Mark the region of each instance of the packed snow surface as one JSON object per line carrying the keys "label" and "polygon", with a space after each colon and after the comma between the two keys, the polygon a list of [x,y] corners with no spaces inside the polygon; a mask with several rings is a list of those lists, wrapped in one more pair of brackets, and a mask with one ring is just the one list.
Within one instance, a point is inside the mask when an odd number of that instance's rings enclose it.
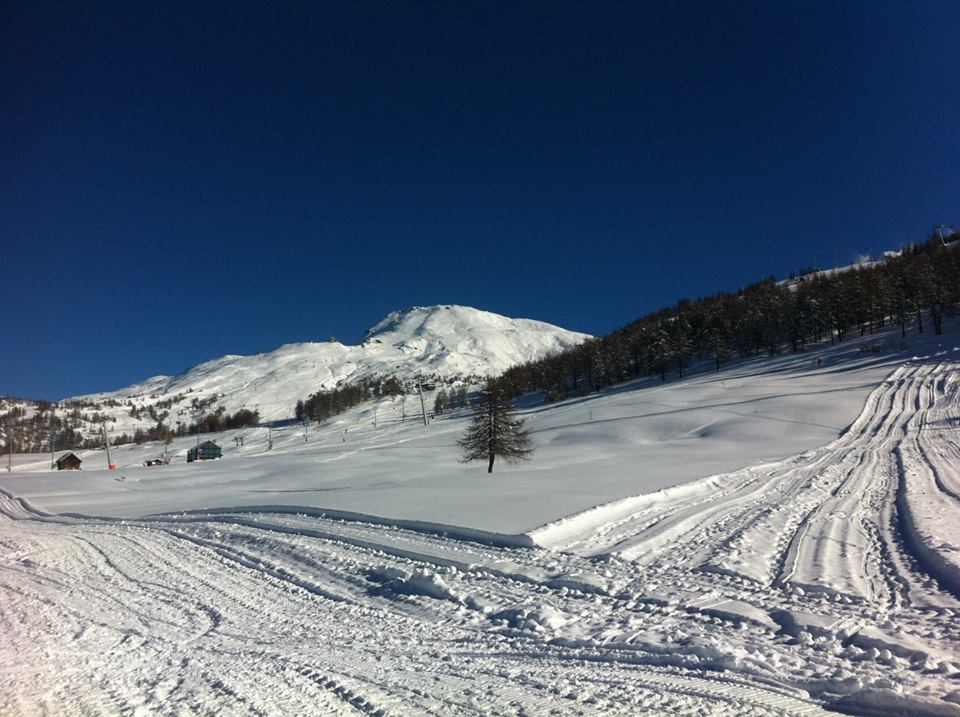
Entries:
{"label": "packed snow surface", "polygon": [[0,714],[529,714],[699,714],[812,715],[834,710],[855,714],[960,715],[960,353],[937,338],[903,347],[889,335],[848,342],[815,354],[744,363],[718,374],[703,373],[661,386],[644,382],[546,407],[530,397],[519,406],[537,449],[532,463],[485,474],[485,466],[458,464],[455,443],[469,416],[438,416],[426,428],[396,402],[364,406],[325,424],[276,430],[252,429],[216,436],[225,458],[200,464],[182,463],[190,439],[173,444],[171,466],[142,467],[163,449],[155,445],[116,448],[117,472],[105,471],[102,452],[82,452],[83,472],[50,473],[48,456],[19,456],[12,473],[0,476],[0,640]]}

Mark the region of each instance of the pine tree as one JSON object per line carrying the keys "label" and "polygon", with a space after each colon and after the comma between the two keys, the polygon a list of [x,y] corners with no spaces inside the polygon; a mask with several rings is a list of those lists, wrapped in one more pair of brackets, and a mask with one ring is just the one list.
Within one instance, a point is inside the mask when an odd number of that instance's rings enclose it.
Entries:
{"label": "pine tree", "polygon": [[434,409],[434,414],[439,415],[449,409],[450,405],[450,401],[447,393],[445,389],[440,389],[435,396]]}
{"label": "pine tree", "polygon": [[469,462],[480,460],[488,460],[488,473],[492,473],[495,459],[498,455],[510,464],[529,460],[533,451],[527,431],[523,427],[523,421],[514,418],[510,407],[501,389],[491,382],[487,386],[475,406],[476,413],[462,438],[457,443],[464,451],[462,462]]}
{"label": "pine tree", "polygon": [[450,400],[451,408],[466,408],[468,405],[468,394],[466,385],[461,385],[450,393]]}

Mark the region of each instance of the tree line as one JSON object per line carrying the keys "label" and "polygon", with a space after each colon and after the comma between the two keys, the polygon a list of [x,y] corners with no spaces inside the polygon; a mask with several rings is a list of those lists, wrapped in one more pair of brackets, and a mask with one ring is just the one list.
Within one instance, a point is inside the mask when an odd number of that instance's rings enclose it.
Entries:
{"label": "tree line", "polygon": [[22,453],[66,450],[83,447],[86,442],[80,428],[81,418],[72,412],[61,416],[55,413],[53,404],[47,401],[36,402],[34,414],[27,416],[27,410],[17,405],[0,416],[0,432],[3,436],[2,452],[12,451]]}
{"label": "tree line", "polygon": [[307,399],[298,401],[295,407],[295,414],[297,421],[302,422],[309,420],[318,421],[323,421],[352,407],[370,399],[372,394],[370,382],[366,380],[362,380],[356,383],[348,384],[329,391],[322,389],[311,395]]}
{"label": "tree line", "polygon": [[[51,404],[46,403],[47,411],[37,411],[28,418],[24,409],[17,407],[0,416],[0,431],[4,436],[2,447],[4,452],[12,448],[15,452],[28,453],[103,448],[103,436],[100,430],[85,434],[80,428],[80,418],[70,412],[61,416],[56,414]],[[177,422],[176,426],[168,426],[162,420],[147,428],[136,428],[133,433],[123,433],[108,435],[111,445],[162,441],[168,443],[175,437],[180,437],[197,433],[209,433],[257,426],[261,418],[257,410],[241,409],[229,415],[222,408],[192,423]]]}
{"label": "tree line", "polygon": [[374,376],[338,386],[332,390],[321,389],[303,400],[298,400],[295,407],[295,416],[298,423],[309,420],[323,421],[371,398],[390,397],[402,395],[408,392],[407,388],[397,376],[391,375],[386,377]]}
{"label": "tree line", "polygon": [[[373,398],[401,396],[417,390],[415,385],[408,385],[392,374],[386,378],[374,377],[339,386],[331,390],[321,389],[303,400],[296,401],[295,416],[298,422],[309,420],[321,422]],[[449,389],[441,388],[435,397],[434,410],[437,414],[468,405],[466,385]],[[444,379],[433,377],[421,379],[425,390],[432,390],[436,383]]]}
{"label": "tree line", "polygon": [[779,283],[772,276],[733,293],[719,293],[695,300],[683,299],[675,305],[652,312],[603,337],[590,340],[555,356],[510,368],[496,380],[502,390],[512,398],[533,391],[544,391],[548,400],[559,400],[572,395],[581,395],[634,378],[655,376],[664,381],[671,375],[682,377],[692,364],[709,360],[717,371],[733,357],[772,356],[786,350],[801,352],[821,342],[842,343],[852,332],[862,337],[892,324],[899,325],[901,336],[906,337],[909,325],[918,332],[942,333],[944,317],[960,308],[960,232],[943,239],[937,236],[923,243],[904,247],[903,251],[880,262],[832,272],[814,272]]}
{"label": "tree line", "polygon": [[[248,427],[256,427],[260,421],[259,410],[241,409],[228,415],[222,407],[215,412],[208,414],[196,421],[189,423],[177,422],[176,426],[169,426],[160,421],[155,425],[146,429],[138,427],[132,434],[125,433],[109,436],[111,445],[120,445],[130,443],[163,442],[169,444],[174,438],[201,433],[214,433]],[[102,437],[95,437],[84,442],[81,448],[102,448]]]}
{"label": "tree line", "polygon": [[469,403],[467,386],[465,384],[452,388],[448,391],[442,387],[436,394],[434,401],[434,414],[439,415],[456,409],[468,407]]}

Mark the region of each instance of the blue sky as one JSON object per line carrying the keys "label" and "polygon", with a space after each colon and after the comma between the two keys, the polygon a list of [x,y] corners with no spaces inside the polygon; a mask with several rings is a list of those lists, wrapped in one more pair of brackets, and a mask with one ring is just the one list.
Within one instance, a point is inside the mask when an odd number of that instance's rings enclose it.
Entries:
{"label": "blue sky", "polygon": [[349,344],[392,309],[452,302],[601,335],[661,306],[815,264],[824,267],[924,238],[936,222],[960,224],[960,76],[955,29],[960,26],[960,5],[954,2],[732,3],[460,2],[200,3],[52,3],[28,1],[0,5],[0,301],[0,394],[52,399],[120,387],[157,373],[171,374],[225,353],[252,353],[288,342],[336,337]]}

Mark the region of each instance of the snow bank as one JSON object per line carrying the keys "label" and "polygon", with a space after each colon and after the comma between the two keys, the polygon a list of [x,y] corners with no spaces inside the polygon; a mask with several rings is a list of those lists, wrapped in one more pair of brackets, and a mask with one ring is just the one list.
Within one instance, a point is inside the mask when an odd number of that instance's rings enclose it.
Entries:
{"label": "snow bank", "polygon": [[436,573],[424,570],[418,570],[408,575],[401,575],[389,580],[370,592],[382,596],[395,595],[424,596],[440,600],[446,600],[461,604],[466,602],[466,596],[454,591],[444,579]]}
{"label": "snow bank", "polygon": [[938,700],[905,695],[889,689],[866,689],[827,703],[825,707],[840,713],[873,717],[960,717],[960,705]]}
{"label": "snow bank", "polygon": [[532,632],[554,632],[567,624],[569,618],[557,609],[548,605],[532,606],[527,605],[508,608],[489,615],[490,619],[514,629]]}

